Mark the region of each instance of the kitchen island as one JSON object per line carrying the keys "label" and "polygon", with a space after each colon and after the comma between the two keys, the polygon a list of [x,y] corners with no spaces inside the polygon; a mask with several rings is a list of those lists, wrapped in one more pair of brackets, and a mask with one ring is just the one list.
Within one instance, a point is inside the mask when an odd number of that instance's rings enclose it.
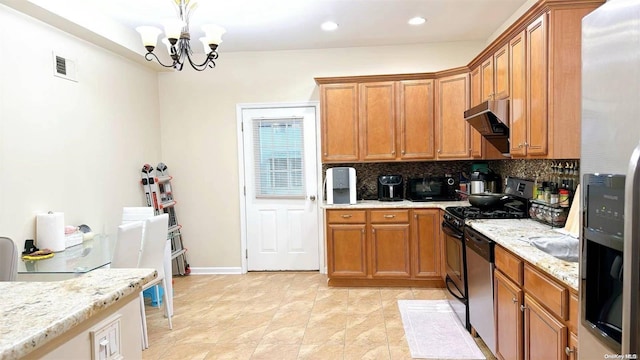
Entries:
{"label": "kitchen island", "polygon": [[63,356],[67,358],[90,359],[100,350],[101,331],[107,330],[106,340],[111,340],[110,349],[117,349],[127,358],[141,357],[139,295],[143,286],[157,277],[157,272],[153,269],[99,269],[81,276],[62,281],[46,282],[0,282],[0,360],[24,358],[54,358]]}

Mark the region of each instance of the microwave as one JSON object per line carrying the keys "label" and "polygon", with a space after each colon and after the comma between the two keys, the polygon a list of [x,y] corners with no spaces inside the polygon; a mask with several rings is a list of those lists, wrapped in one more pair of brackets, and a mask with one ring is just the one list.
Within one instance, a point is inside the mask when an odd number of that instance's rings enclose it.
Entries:
{"label": "microwave", "polygon": [[459,182],[453,177],[447,176],[435,177],[408,178],[406,185],[406,192],[407,200],[414,201],[445,201],[458,200],[458,195],[456,191],[459,186]]}

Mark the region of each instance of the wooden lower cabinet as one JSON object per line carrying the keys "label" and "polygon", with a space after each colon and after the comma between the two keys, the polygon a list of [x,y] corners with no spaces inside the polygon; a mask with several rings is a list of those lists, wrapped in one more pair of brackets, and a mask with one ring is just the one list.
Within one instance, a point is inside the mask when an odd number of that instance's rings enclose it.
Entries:
{"label": "wooden lower cabinet", "polygon": [[496,358],[503,360],[522,360],[524,355],[523,348],[523,314],[520,308],[523,302],[523,291],[503,274],[497,269],[494,274],[495,303],[496,329],[497,333],[496,342]]}
{"label": "wooden lower cabinet", "polygon": [[567,335],[568,335],[567,326],[555,318],[551,313],[546,310],[531,297],[528,294],[524,294],[524,311],[525,359],[530,360],[544,359],[547,360],[562,360],[566,359]]}
{"label": "wooden lower cabinet", "polygon": [[369,285],[429,286],[440,287],[444,286],[441,276],[440,209],[377,209],[357,210],[327,209],[326,214],[327,269],[330,285],[344,285],[348,286]]}
{"label": "wooden lower cabinet", "polygon": [[327,212],[327,225],[326,229],[327,249],[327,270],[329,277],[343,277],[350,278],[354,277],[365,278],[368,274],[367,260],[366,229],[366,212],[362,210],[333,210]]}
{"label": "wooden lower cabinet", "polygon": [[410,278],[410,259],[409,236],[409,224],[371,224],[371,266],[373,278]]}
{"label": "wooden lower cabinet", "polygon": [[441,239],[440,235],[441,227],[441,221],[440,210],[434,209],[423,209],[419,210],[413,210],[411,246],[412,252],[412,256],[411,260],[412,266],[412,275],[416,278],[424,278],[439,277],[441,274]]}
{"label": "wooden lower cabinet", "polygon": [[496,358],[504,360],[540,360],[558,360],[577,359],[577,338],[572,331],[577,328],[577,296],[565,286],[545,274],[540,270],[500,246],[496,246],[495,256],[496,260],[496,268],[494,274],[494,299],[496,330]]}

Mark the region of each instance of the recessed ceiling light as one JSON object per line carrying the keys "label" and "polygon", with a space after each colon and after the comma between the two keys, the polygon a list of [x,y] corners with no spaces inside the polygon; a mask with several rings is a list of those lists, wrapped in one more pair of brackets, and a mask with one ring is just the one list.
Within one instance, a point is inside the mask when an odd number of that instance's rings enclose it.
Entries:
{"label": "recessed ceiling light", "polygon": [[407,22],[411,25],[420,25],[425,23],[426,21],[426,19],[422,17],[413,17]]}
{"label": "recessed ceiling light", "polygon": [[337,29],[338,28],[338,24],[334,22],[330,21],[328,21],[321,24],[321,26],[322,30],[327,31],[333,31]]}

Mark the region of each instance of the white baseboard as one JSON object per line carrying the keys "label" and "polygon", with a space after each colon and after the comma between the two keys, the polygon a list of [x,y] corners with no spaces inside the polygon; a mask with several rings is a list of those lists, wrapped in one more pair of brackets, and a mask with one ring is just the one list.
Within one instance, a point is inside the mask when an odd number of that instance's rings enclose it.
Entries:
{"label": "white baseboard", "polygon": [[237,275],[243,274],[241,267],[190,267],[191,272],[189,273],[192,275],[209,275],[230,274],[239,274]]}

